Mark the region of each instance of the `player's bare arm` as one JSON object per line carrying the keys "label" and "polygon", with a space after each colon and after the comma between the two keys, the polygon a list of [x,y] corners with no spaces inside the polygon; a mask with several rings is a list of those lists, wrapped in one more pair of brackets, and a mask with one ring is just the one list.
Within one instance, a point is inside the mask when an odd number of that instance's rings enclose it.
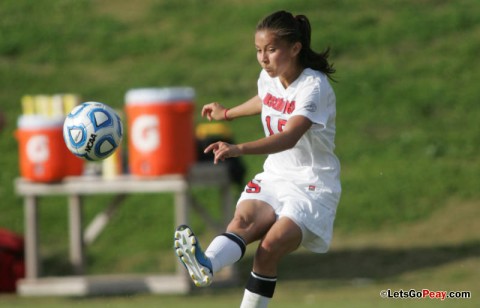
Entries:
{"label": "player's bare arm", "polygon": [[261,99],[257,95],[243,103],[230,109],[228,109],[220,104],[216,102],[211,103],[203,106],[201,113],[202,117],[206,117],[209,121],[214,120],[229,120],[240,117],[253,115],[261,113]]}
{"label": "player's bare arm", "polygon": [[289,119],[283,131],[279,133],[250,142],[235,145],[221,141],[213,143],[206,148],[204,152],[206,153],[213,151],[215,164],[227,158],[235,157],[246,154],[270,154],[280,152],[292,148],[309,128],[311,127],[312,123],[309,119],[303,116],[294,116]]}

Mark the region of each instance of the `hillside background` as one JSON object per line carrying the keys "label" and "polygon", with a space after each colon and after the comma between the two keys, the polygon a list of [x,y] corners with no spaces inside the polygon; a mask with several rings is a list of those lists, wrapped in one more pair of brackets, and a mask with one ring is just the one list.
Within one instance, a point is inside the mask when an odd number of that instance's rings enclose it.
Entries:
{"label": "hillside background", "polygon": [[[119,109],[124,108],[124,95],[128,89],[142,87],[188,86],[196,88],[196,122],[202,122],[199,112],[203,104],[216,100],[231,107],[256,94],[256,82],[259,72],[253,41],[254,28],[259,19],[279,8],[307,14],[312,24],[312,46],[319,51],[329,45],[332,50],[331,59],[337,69],[335,88],[337,99],[337,152],[342,164],[343,193],[336,220],[335,231],[341,237],[354,239],[357,234],[397,229],[410,224],[429,220],[431,224],[424,230],[425,242],[431,239],[430,231],[436,229],[434,217],[449,217],[464,203],[475,209],[480,199],[480,131],[479,120],[480,78],[480,4],[477,0],[457,1],[372,1],[368,0],[350,1],[128,1],[124,0],[80,1],[67,0],[49,1],[5,0],[0,3],[0,109],[5,113],[6,125],[0,135],[0,226],[23,234],[23,202],[14,192],[13,181],[18,175],[18,146],[14,136],[17,118],[21,112],[20,98],[26,94],[79,93],[84,100],[101,101]],[[161,205],[171,201],[171,196],[130,196],[100,238],[88,249],[89,273],[106,273],[126,271],[147,272],[174,269],[171,254],[172,209]],[[67,257],[67,210],[64,197],[41,199],[41,247],[46,274],[68,274]],[[238,142],[260,138],[263,132],[257,118],[229,122]],[[86,198],[86,221],[103,208],[112,196],[96,196]],[[244,157],[249,178],[261,170],[263,156]],[[197,217],[193,223],[205,238],[212,234]],[[208,201],[210,192],[198,194]],[[478,228],[470,231],[478,235]]]}

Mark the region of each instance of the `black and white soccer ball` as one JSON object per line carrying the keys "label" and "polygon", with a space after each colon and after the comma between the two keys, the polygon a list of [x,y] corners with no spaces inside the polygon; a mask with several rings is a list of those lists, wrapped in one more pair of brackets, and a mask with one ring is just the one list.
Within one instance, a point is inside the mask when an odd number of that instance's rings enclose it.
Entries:
{"label": "black and white soccer ball", "polygon": [[63,137],[68,149],[77,156],[90,161],[96,161],[105,159],[115,152],[122,140],[123,134],[123,126],[120,118],[116,112],[110,107],[105,104],[98,102],[86,102],[75,107],[66,117],[63,127]]}

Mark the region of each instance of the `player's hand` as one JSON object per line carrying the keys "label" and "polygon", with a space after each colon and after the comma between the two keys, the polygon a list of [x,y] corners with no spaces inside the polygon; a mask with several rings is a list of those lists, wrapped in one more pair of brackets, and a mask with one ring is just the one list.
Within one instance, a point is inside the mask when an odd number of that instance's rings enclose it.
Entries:
{"label": "player's hand", "polygon": [[218,142],[213,143],[206,147],[204,151],[204,153],[209,153],[207,152],[213,151],[214,155],[214,164],[216,164],[220,161],[224,161],[226,158],[230,158],[240,156],[241,154],[240,148],[236,145],[227,143],[222,141],[218,141]]}
{"label": "player's hand", "polygon": [[208,104],[204,105],[202,109],[201,114],[202,117],[206,117],[209,121],[214,120],[224,120],[225,112],[226,108],[216,102],[215,102]]}

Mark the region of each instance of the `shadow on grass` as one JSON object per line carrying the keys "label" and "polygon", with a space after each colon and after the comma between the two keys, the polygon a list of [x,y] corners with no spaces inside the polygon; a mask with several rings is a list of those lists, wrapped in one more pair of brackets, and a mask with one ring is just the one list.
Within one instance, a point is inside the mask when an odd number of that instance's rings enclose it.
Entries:
{"label": "shadow on grass", "polygon": [[[400,249],[390,248],[372,247],[332,250],[324,254],[317,254],[306,251],[302,251],[286,256],[280,264],[279,273],[282,280],[317,279],[349,280],[358,278],[375,279],[388,279],[404,273],[423,269],[432,268],[472,257],[480,257],[480,240],[453,245],[441,245],[429,247],[399,248]],[[72,274],[72,268],[64,254],[57,253],[46,257],[43,261],[43,276],[67,276]],[[245,256],[238,264],[239,281],[246,281],[253,263],[253,256]]]}
{"label": "shadow on grass", "polygon": [[73,270],[71,265],[68,259],[68,252],[62,251],[56,251],[52,252],[49,252],[48,255],[42,257],[40,264],[41,270],[41,276],[68,276],[73,275]]}
{"label": "shadow on grass", "polygon": [[[471,257],[480,257],[480,240],[456,245],[444,245],[429,247],[407,248],[403,249],[364,248],[333,250],[325,254],[316,254],[308,252],[300,252],[292,254],[284,258],[280,265],[279,274],[282,280],[287,279],[323,279],[348,280],[357,278],[380,279],[391,278],[403,273],[428,268],[432,268]],[[250,271],[253,257],[248,256],[239,263],[240,274],[246,277]]]}

